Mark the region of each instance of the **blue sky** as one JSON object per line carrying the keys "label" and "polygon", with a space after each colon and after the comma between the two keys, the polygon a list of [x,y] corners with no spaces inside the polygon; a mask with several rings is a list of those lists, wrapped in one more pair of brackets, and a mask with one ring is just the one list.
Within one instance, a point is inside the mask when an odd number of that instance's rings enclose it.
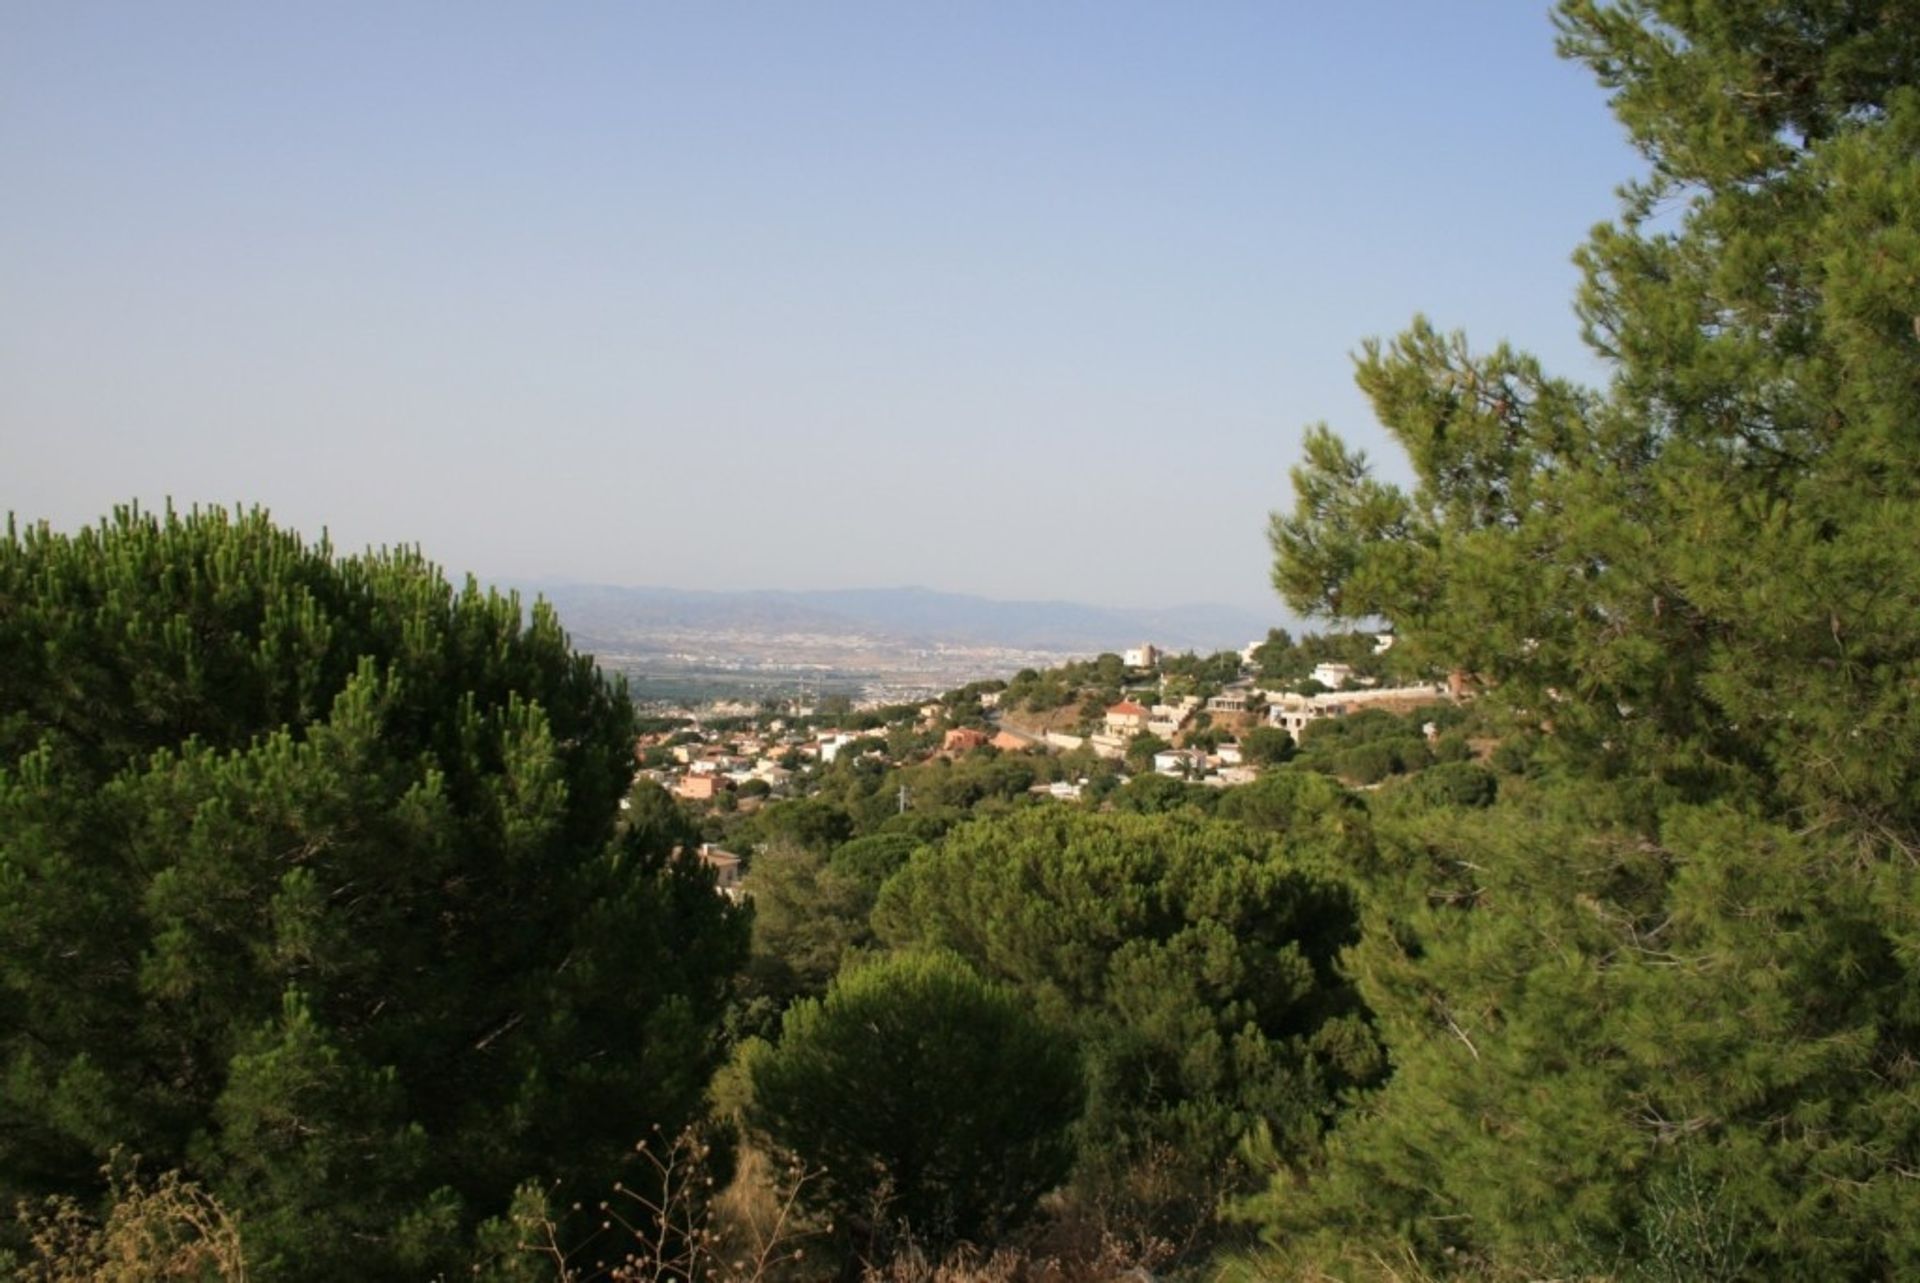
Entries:
{"label": "blue sky", "polygon": [[0,13],[0,508],[73,528],[126,500],[258,504],[343,546],[416,542],[456,574],[720,588],[896,585],[1121,604],[1217,601],[1272,607],[1263,532],[1307,424],[1324,419],[1400,471],[1350,380],[1350,352],[1422,312],[1484,345],[1510,338],[1566,374],[1600,377],[1576,338],[1569,255],[1638,166],[1583,69],[1556,60],[1545,8],[1519,3],[1015,3],[127,4],[18,0]]}

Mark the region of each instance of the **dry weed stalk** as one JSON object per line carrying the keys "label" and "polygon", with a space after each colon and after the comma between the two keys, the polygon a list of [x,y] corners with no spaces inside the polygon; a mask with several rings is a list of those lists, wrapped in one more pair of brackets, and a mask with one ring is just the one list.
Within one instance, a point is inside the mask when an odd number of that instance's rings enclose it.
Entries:
{"label": "dry weed stalk", "polygon": [[244,1283],[248,1277],[237,1225],[225,1208],[207,1191],[172,1170],[150,1181],[141,1178],[136,1160],[124,1160],[116,1153],[102,1170],[108,1181],[112,1201],[104,1223],[94,1219],[70,1197],[49,1198],[38,1210],[23,1201],[16,1212],[27,1233],[31,1256],[20,1264],[19,1278],[26,1283],[159,1283],[177,1280],[199,1283]]}
{"label": "dry weed stalk", "polygon": [[886,1261],[867,1264],[860,1275],[864,1283],[1151,1283],[1155,1270],[1175,1258],[1174,1245],[1145,1231],[1121,1233],[1109,1225],[1096,1225],[1079,1206],[1056,1205],[1047,1220],[1013,1244],[989,1249],[964,1244],[933,1260],[909,1235],[903,1239]]}
{"label": "dry weed stalk", "polygon": [[862,1283],[1020,1283],[1034,1276],[1034,1262],[1023,1253],[1007,1247],[986,1252],[971,1246],[963,1246],[938,1259],[931,1260],[914,1244],[908,1241],[883,1264],[869,1264],[861,1275]]}
{"label": "dry weed stalk", "polygon": [[[616,1181],[612,1196],[597,1203],[598,1224],[587,1241],[569,1250],[561,1241],[561,1229],[550,1216],[540,1216],[531,1226],[537,1241],[522,1243],[522,1248],[548,1260],[558,1283],[766,1283],[805,1258],[803,1240],[811,1234],[800,1225],[799,1193],[814,1175],[791,1161],[771,1184],[767,1208],[758,1213],[737,1199],[731,1225],[723,1225],[716,1209],[717,1193],[708,1163],[713,1148],[697,1129],[689,1127],[665,1142],[657,1136],[634,1147],[647,1172],[642,1188]],[[617,1260],[598,1253],[608,1238],[616,1240]],[[576,1203],[571,1210],[584,1213],[590,1209]],[[590,1267],[581,1259],[593,1255]]]}

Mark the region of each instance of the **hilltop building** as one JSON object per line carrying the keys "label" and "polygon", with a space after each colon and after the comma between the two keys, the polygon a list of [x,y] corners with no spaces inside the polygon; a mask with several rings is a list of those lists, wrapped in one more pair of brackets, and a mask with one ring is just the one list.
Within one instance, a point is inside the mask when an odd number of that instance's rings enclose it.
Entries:
{"label": "hilltop building", "polygon": [[1342,690],[1354,676],[1352,667],[1346,663],[1322,662],[1315,667],[1311,675],[1312,679],[1331,690]]}
{"label": "hilltop building", "polygon": [[1145,732],[1151,714],[1148,708],[1130,700],[1123,700],[1105,709],[1105,724],[1108,735],[1118,737],[1129,737]]}
{"label": "hilltop building", "polygon": [[1399,687],[1380,687],[1329,692],[1308,696],[1287,692],[1269,692],[1268,723],[1286,730],[1297,740],[1307,724],[1323,718],[1346,716],[1367,707],[1382,708],[1395,713],[1405,713],[1422,706],[1449,701],[1447,688],[1437,684],[1428,683]]}

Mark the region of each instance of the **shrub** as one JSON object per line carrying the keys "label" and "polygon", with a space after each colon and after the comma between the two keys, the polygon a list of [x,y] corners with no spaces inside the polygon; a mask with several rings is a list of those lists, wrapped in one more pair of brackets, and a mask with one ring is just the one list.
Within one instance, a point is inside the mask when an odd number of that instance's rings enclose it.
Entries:
{"label": "shrub", "polygon": [[823,1000],[802,1001],[787,1012],[777,1045],[749,1044],[745,1061],[751,1085],[750,1122],[822,1175],[807,1191],[869,1249],[902,1228],[934,1250],[998,1235],[1030,1214],[1040,1196],[1066,1176],[1072,1158],[1067,1131],[1079,1113],[1083,1088],[1072,1045],[1036,1019],[1028,1004],[1008,989],[984,981],[951,953],[894,956],[839,976]]}

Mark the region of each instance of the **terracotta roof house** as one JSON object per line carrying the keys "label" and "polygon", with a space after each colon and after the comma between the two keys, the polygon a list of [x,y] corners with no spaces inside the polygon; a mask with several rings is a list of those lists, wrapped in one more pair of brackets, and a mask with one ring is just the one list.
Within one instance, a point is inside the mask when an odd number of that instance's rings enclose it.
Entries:
{"label": "terracotta roof house", "polygon": [[1105,709],[1105,721],[1108,732],[1115,735],[1133,735],[1145,730],[1151,712],[1145,707],[1130,700],[1123,700]]}
{"label": "terracotta roof house", "polygon": [[715,874],[716,890],[730,899],[738,899],[741,893],[743,859],[741,855],[724,850],[709,843],[702,843],[697,854],[698,861]]}
{"label": "terracotta roof house", "polygon": [[945,733],[942,743],[942,751],[951,753],[964,752],[985,745],[990,741],[986,732],[973,728],[961,727],[949,730]]}
{"label": "terracotta roof house", "polygon": [[711,800],[720,792],[730,787],[730,782],[723,777],[710,774],[689,774],[681,780],[676,790],[678,796],[690,800]]}

